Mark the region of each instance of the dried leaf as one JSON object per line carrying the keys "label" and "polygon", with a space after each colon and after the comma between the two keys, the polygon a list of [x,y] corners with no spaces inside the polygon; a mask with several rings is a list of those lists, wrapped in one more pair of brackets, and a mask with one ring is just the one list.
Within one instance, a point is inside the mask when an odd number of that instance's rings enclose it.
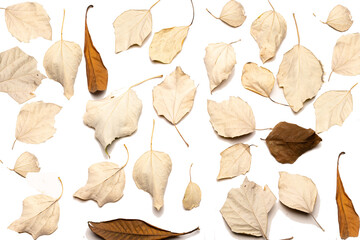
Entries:
{"label": "dried leaf", "polygon": [[[64,94],[69,100],[74,94],[74,84],[78,69],[79,66],[82,59],[82,51],[80,46],[76,43],[63,40],[63,33],[61,29],[61,40],[57,42],[50,47],[45,54],[43,64],[47,74],[49,78],[54,80],[60,83],[64,88]],[[64,12],[64,17],[65,19],[65,10]],[[64,24],[64,18],[62,23]],[[62,27],[63,30],[63,24]]]}
{"label": "dried leaf", "polygon": [[199,230],[199,227],[191,231],[183,233],[176,233],[161,229],[157,227],[151,225],[141,220],[133,219],[117,219],[109,221],[101,222],[88,222],[89,227],[93,233],[106,240],[116,240],[120,239],[137,240],[157,240],[171,238],[191,233],[195,231]]}
{"label": "dried leaf", "polygon": [[231,44],[221,43],[211,43],[206,48],[206,54],[204,60],[210,84],[210,90],[211,92],[224,81],[228,79],[232,72],[236,63],[236,57],[234,49]]}
{"label": "dried leaf", "polygon": [[82,200],[93,200],[97,202],[100,208],[106,203],[113,202],[117,202],[122,198],[125,185],[125,175],[124,168],[127,164],[129,159],[129,153],[125,144],[124,146],[128,155],[127,160],[124,166],[120,167],[117,164],[109,162],[102,162],[94,164],[88,168],[88,180],[86,185],[75,192],[73,196]]}
{"label": "dried leaf", "polygon": [[347,117],[349,116],[353,109],[353,101],[351,92],[352,88],[356,86],[355,84],[349,91],[330,91],[326,92],[319,97],[314,103],[315,112],[316,116],[316,132],[319,133],[323,132],[327,130],[331,127],[335,125],[341,126]]}
{"label": "dried leaf", "polygon": [[221,153],[220,170],[218,175],[217,180],[232,178],[241,175],[245,175],[250,169],[251,164],[251,160],[250,145],[240,143],[232,146],[226,149]]}
{"label": "dried leaf", "polygon": [[340,175],[339,170],[339,160],[341,155],[346,153],[343,152],[339,154],[337,165],[337,175],[336,196],[336,200],[338,211],[338,218],[340,235],[341,239],[346,239],[349,237],[358,237],[359,233],[360,224],[359,217],[355,210],[351,199],[350,199],[345,191]]}
{"label": "dried leaf", "polygon": [[247,89],[265,97],[269,98],[275,82],[275,79],[272,72],[266,68],[260,67],[255,63],[253,63],[249,62],[244,65],[242,73],[242,79],[241,77],[243,87]]}
{"label": "dried leaf", "polygon": [[48,40],[52,40],[52,31],[50,23],[49,24],[50,19],[48,15],[44,9],[41,5],[35,2],[25,2],[10,6],[5,9],[5,19],[9,32],[17,39],[22,42],[28,42],[32,39],[39,37],[42,37]]}
{"label": "dried leaf", "polygon": [[201,190],[199,186],[195,183],[192,182],[191,177],[191,169],[193,164],[191,164],[189,172],[190,177],[190,181],[186,189],[183,199],[183,206],[186,210],[190,210],[199,206],[200,205],[201,197]]}
{"label": "dried leaf", "polygon": [[155,123],[155,120],[153,123],[153,129],[151,138],[150,151],[145,152],[136,162],[133,169],[133,178],[135,183],[138,188],[143,190],[149,193],[153,198],[153,205],[157,210],[161,209],[164,203],[164,195],[168,179],[172,169],[172,163],[170,158],[168,154],[161,152],[153,151],[152,146],[152,141]]}
{"label": "dried leaf", "polygon": [[21,104],[36,96],[33,92],[40,84],[43,78],[47,78],[37,70],[37,61],[32,57],[23,52],[20,48],[16,47],[0,53],[0,91],[8,93],[14,100]]}
{"label": "dried leaf", "polygon": [[266,139],[266,143],[268,148],[270,152],[275,158],[278,162],[283,163],[288,163],[292,164],[304,153],[309,150],[317,146],[322,140],[312,129],[306,129],[299,126],[295,124],[291,124],[286,122],[279,122],[273,129]]}
{"label": "dried leaf", "polygon": [[[332,72],[343,75],[348,76],[354,76],[360,74],[360,33],[353,33],[342,36],[338,39],[336,44],[334,48],[332,60]],[[329,80],[331,76],[330,73]]]}
{"label": "dried leaf", "polygon": [[54,127],[55,121],[55,117],[60,111],[62,107],[52,103],[46,103],[39,101],[40,102],[35,102],[24,105],[20,111],[17,119],[15,137],[16,139],[14,143],[18,140],[25,143],[36,144],[44,142],[53,136],[56,131]]}
{"label": "dried leaf", "polygon": [[330,12],[326,22],[324,23],[326,24],[332,28],[338,31],[342,32],[346,31],[352,26],[353,22],[351,14],[348,8],[345,7],[341,5],[337,5]]}
{"label": "dried leaf", "polygon": [[233,232],[257,236],[262,236],[267,240],[267,215],[275,203],[276,202],[276,198],[267,185],[263,188],[255,183],[250,181],[246,177],[240,188],[234,188],[229,191],[226,201],[220,211],[223,217]]}
{"label": "dried leaf", "polygon": [[151,9],[161,0],[159,0],[154,4],[147,10],[128,10],[124,12],[114,20],[113,26],[115,31],[115,52],[118,53],[126,50],[130,47],[134,45],[142,46],[142,45],[145,40],[150,34],[152,30],[152,20]]}
{"label": "dried leaf", "polygon": [[[59,201],[62,196],[62,192],[60,197],[56,199],[52,197],[42,194],[31,196],[26,198],[23,202],[23,209],[21,217],[17,220],[12,223],[8,228],[11,230],[21,233],[25,232],[31,234],[34,240],[43,235],[49,235],[56,231],[60,215]],[[63,188],[62,182],[59,177],[62,188]]]}
{"label": "dried leaf", "polygon": [[210,121],[214,129],[219,135],[223,137],[232,138],[248,134],[255,130],[255,119],[251,108],[248,103],[247,103],[240,98],[231,96],[229,99],[219,103],[208,99],[207,106],[208,112],[210,116]]}
{"label": "dried leaf", "polygon": [[262,14],[252,23],[250,33],[257,43],[260,49],[260,57],[263,63],[268,61],[275,57],[276,53],[280,46],[286,35],[287,29],[287,25],[285,20],[281,14],[275,11],[273,7],[270,2],[269,3],[273,10],[265,12]]}
{"label": "dried leaf", "polygon": [[22,177],[26,177],[26,175],[30,172],[39,172],[40,170],[38,159],[37,160],[36,156],[28,152],[24,152],[24,153],[20,155],[20,157],[16,160],[15,165],[13,170],[18,174],[22,176]]}
{"label": "dried leaf", "polygon": [[151,60],[167,64],[172,62],[172,61],[181,50],[186,37],[187,37],[188,31],[194,20],[194,8],[192,0],[191,2],[193,9],[193,17],[191,23],[187,26],[182,26],[163,29],[159,32],[155,33],[149,49],[149,55]]}
{"label": "dried leaf", "polygon": [[209,10],[207,10],[214,18],[219,19],[225,23],[232,27],[238,27],[242,25],[246,19],[244,7],[238,2],[234,0],[231,0],[225,4],[219,17],[214,16]]}
{"label": "dried leaf", "polygon": [[87,22],[87,13],[89,9],[93,7],[93,5],[89,5],[86,11],[85,20],[85,35],[84,54],[86,62],[86,68],[88,88],[89,92],[93,93],[106,90],[108,81],[108,72],[106,68],[103,63],[102,59],[99,53],[94,46],[88,29]]}
{"label": "dried leaf", "polygon": [[[163,116],[171,123],[176,127],[176,126],[188,112],[192,109],[196,90],[193,79],[192,81],[189,76],[182,71],[181,67],[176,67],[175,71],[165,78],[165,80],[155,87],[153,89],[153,103],[154,107],[158,114]],[[186,141],[183,139],[187,145]],[[180,133],[179,131],[180,136],[182,137]]]}
{"label": "dried leaf", "polygon": [[294,112],[297,112],[303,108],[303,103],[307,100],[313,98],[317,93],[321,87],[323,82],[323,68],[321,63],[314,55],[311,51],[301,45],[300,44],[300,39],[295,17],[293,14],[298,34],[298,44],[294,46],[291,50],[284,54],[277,76],[279,87],[283,87],[284,94],[287,101]]}

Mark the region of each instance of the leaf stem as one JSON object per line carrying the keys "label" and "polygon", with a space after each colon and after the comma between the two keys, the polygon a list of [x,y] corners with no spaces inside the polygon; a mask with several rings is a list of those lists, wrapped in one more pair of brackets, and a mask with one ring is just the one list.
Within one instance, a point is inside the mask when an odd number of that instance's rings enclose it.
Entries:
{"label": "leaf stem", "polygon": [[6,10],[6,8],[0,7],[0,9]]}
{"label": "leaf stem", "polygon": [[151,152],[152,150],[153,137],[155,125],[155,121],[153,118],[153,125],[151,137],[150,148]]}
{"label": "leaf stem", "polygon": [[190,166],[189,171],[190,182],[192,182],[191,171],[193,164],[193,162]]}
{"label": "leaf stem", "polygon": [[129,159],[129,152],[127,147],[124,143],[125,150],[126,148],[127,156],[127,160],[126,163],[119,169],[123,169],[128,163]]}
{"label": "leaf stem", "polygon": [[183,235],[192,233],[201,229],[198,227],[188,232],[185,232],[178,235]]}
{"label": "leaf stem", "polygon": [[331,77],[333,73],[333,71],[332,71],[329,76],[328,81],[329,82]]}
{"label": "leaf stem", "polygon": [[235,41],[229,43],[229,45],[232,45],[233,44],[241,41],[241,39],[239,39]]}
{"label": "leaf stem", "polygon": [[189,27],[193,24],[195,15],[195,10],[193,2],[193,0],[190,0],[192,5],[193,15],[191,23],[190,22]]}
{"label": "leaf stem", "polygon": [[187,146],[188,148],[189,146],[189,145],[184,138],[180,132],[175,124],[174,125],[174,126],[180,136],[184,142]]}
{"label": "leaf stem", "polygon": [[350,93],[351,91],[354,87],[358,85],[358,83],[354,84],[356,85],[353,85],[349,91]]}
{"label": "leaf stem", "polygon": [[149,11],[156,5],[161,1],[159,0],[153,4],[149,9]]}
{"label": "leaf stem", "polygon": [[338,157],[337,164],[338,166],[339,164],[339,162],[341,155],[345,154],[345,152],[341,152]]}
{"label": "leaf stem", "polygon": [[316,219],[311,212],[310,215],[316,223],[321,229],[324,233],[325,231]]}
{"label": "leaf stem", "polygon": [[214,15],[206,8],[207,12],[216,19],[219,19],[219,17],[217,17]]}
{"label": "leaf stem", "polygon": [[274,12],[275,12],[275,10],[273,6],[270,1],[271,0],[268,0],[269,5],[270,5]]}
{"label": "leaf stem", "polygon": [[300,38],[299,31],[296,19],[295,14],[294,12],[293,15],[293,16],[296,28],[297,32],[298,41],[298,45],[300,45]]}
{"label": "leaf stem", "polygon": [[86,10],[85,21],[86,24],[87,22],[87,14],[89,9],[95,7],[93,5],[89,5]]}
{"label": "leaf stem", "polygon": [[253,146],[255,147],[259,147],[257,145],[253,144],[249,145],[249,148]]}
{"label": "leaf stem", "polygon": [[17,140],[16,138],[12,145],[12,151],[14,148],[15,144]]}
{"label": "leaf stem", "polygon": [[132,88],[142,84],[143,83],[156,78],[161,78],[164,76],[162,75],[157,75],[159,76],[152,77],[147,79],[135,84],[130,87],[129,86],[129,90]]}
{"label": "leaf stem", "polygon": [[63,17],[61,31],[61,41],[63,41],[63,31],[65,16],[65,8],[63,11]]}
{"label": "leaf stem", "polygon": [[268,98],[274,103],[284,106],[290,107],[290,105],[278,102],[274,100],[269,96]]}
{"label": "leaf stem", "polygon": [[262,129],[253,129],[256,131],[261,131],[268,130],[272,130],[274,128],[264,128]]}
{"label": "leaf stem", "polygon": [[60,180],[61,188],[62,188],[61,195],[57,198],[55,202],[59,201],[61,198],[63,194],[64,190],[64,188],[63,183],[60,177],[58,177],[59,182]]}
{"label": "leaf stem", "polygon": [[[319,19],[319,21],[323,24],[327,24],[327,23],[322,21],[322,20]],[[316,13],[313,13],[313,16],[317,18],[318,17],[314,14]]]}

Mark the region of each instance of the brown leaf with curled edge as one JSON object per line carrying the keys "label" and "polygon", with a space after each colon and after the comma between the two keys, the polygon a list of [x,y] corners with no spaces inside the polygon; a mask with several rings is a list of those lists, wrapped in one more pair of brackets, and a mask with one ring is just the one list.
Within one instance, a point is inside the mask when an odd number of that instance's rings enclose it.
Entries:
{"label": "brown leaf with curled edge", "polygon": [[336,195],[336,199],[338,211],[338,218],[340,235],[342,239],[346,239],[349,237],[358,237],[359,231],[360,226],[359,217],[354,208],[353,204],[351,200],[346,193],[340,176],[339,169],[339,160],[341,155],[345,154],[345,152],[341,152],[338,157],[337,166],[337,180]]}
{"label": "brown leaf with curled edge", "polygon": [[93,222],[89,221],[88,225],[91,231],[100,237],[106,240],[118,240],[122,239],[133,240],[151,240],[166,239],[175,237],[187,234],[200,230],[198,227],[188,232],[180,233],[176,233],[169,231],[153,226],[149,224],[144,221],[135,219],[117,219],[108,221],[100,222]]}
{"label": "brown leaf with curled edge", "polygon": [[108,81],[108,72],[106,68],[103,63],[102,59],[99,53],[94,46],[88,29],[87,22],[87,13],[89,9],[93,7],[93,5],[89,5],[86,11],[85,20],[85,37],[84,52],[86,63],[86,69],[88,86],[89,92],[94,93],[98,91],[102,91],[106,90]]}
{"label": "brown leaf with curled edge", "polygon": [[275,158],[278,162],[283,163],[294,163],[302,154],[318,145],[322,139],[311,129],[306,129],[299,126],[298,125],[285,122],[279,122],[273,129],[266,139],[266,143],[268,148],[270,152]]}

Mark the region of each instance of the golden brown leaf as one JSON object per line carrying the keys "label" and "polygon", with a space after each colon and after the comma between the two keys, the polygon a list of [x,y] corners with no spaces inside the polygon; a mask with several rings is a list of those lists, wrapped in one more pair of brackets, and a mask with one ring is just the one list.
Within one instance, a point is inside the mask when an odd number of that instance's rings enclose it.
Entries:
{"label": "golden brown leaf", "polygon": [[355,210],[352,202],[345,191],[340,175],[339,170],[339,160],[341,155],[346,153],[342,151],[339,155],[337,163],[337,180],[336,195],[336,199],[338,210],[338,218],[340,235],[343,240],[349,237],[358,237],[360,225],[359,221],[359,217]]}
{"label": "golden brown leaf", "polygon": [[86,63],[86,69],[88,85],[89,92],[94,93],[98,91],[102,91],[106,90],[108,81],[108,72],[102,61],[101,57],[99,53],[94,46],[88,29],[87,22],[87,13],[89,9],[93,7],[93,5],[89,5],[86,11],[85,20],[85,37],[84,52]]}
{"label": "golden brown leaf", "polygon": [[299,126],[295,124],[291,124],[286,122],[279,122],[273,129],[266,139],[266,143],[271,153],[279,163],[294,163],[302,154],[318,145],[322,139],[311,129],[306,129]]}
{"label": "golden brown leaf", "polygon": [[101,222],[93,222],[89,221],[88,225],[91,231],[100,237],[106,240],[117,240],[121,239],[134,240],[154,240],[171,238],[191,233],[195,231],[199,230],[199,227],[191,231],[182,233],[176,233],[165,230],[151,225],[141,220],[133,219],[117,219],[109,221]]}

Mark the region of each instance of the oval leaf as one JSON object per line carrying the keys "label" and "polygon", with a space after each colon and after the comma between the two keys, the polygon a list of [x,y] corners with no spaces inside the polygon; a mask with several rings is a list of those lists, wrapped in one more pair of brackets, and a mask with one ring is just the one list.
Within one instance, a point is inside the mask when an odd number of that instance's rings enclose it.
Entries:
{"label": "oval leaf", "polygon": [[25,176],[30,172],[39,172],[40,170],[38,159],[37,160],[36,156],[28,152],[23,152],[25,153],[21,154],[19,158],[17,159],[13,170],[17,173],[23,177],[27,177]]}
{"label": "oval leaf", "polygon": [[190,210],[199,206],[200,205],[201,197],[201,192],[200,188],[197,184],[190,181],[190,182],[187,187],[183,198],[183,206],[186,210]]}
{"label": "oval leaf", "polygon": [[265,68],[261,67],[260,67],[255,63],[251,63],[251,62],[244,65],[241,78],[243,87],[258,94],[269,98],[275,82],[275,79],[273,73],[269,70]]}
{"label": "oval leaf", "polygon": [[327,25],[336,30],[342,32],[346,31],[352,26],[353,22],[351,14],[348,8],[345,7],[341,5],[337,5],[330,12],[326,22]]}
{"label": "oval leaf", "polygon": [[242,25],[246,19],[244,7],[238,2],[234,0],[229,0],[231,1],[227,2],[223,8],[219,19],[230,26],[234,27],[238,27]]}

